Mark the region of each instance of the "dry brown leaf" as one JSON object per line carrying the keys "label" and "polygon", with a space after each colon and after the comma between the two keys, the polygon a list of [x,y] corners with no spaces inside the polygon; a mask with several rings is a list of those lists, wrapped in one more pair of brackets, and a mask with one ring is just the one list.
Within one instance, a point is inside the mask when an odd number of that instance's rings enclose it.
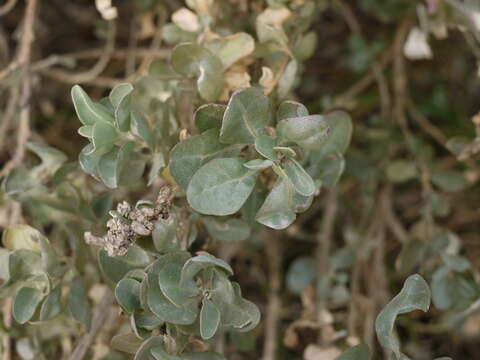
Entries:
{"label": "dry brown leaf", "polygon": [[259,80],[259,84],[265,88],[264,92],[265,94],[269,94],[272,90],[275,85],[275,77],[272,70],[268,67],[264,66],[262,68],[262,74]]}
{"label": "dry brown leaf", "polygon": [[176,11],[172,15],[172,22],[176,25],[181,29],[188,32],[197,32],[200,28],[200,23],[198,17],[195,13],[188,9],[183,7]]}

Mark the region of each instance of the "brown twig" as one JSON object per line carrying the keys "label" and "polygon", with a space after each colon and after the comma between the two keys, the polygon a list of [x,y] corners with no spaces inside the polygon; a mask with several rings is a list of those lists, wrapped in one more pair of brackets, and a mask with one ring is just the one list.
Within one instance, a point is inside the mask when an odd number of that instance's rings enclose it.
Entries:
{"label": "brown twig", "polygon": [[15,6],[17,2],[17,0],[7,0],[7,2],[3,5],[0,8],[0,17],[3,16],[12,10]]}
{"label": "brown twig", "polygon": [[433,138],[437,143],[443,147],[446,147],[447,138],[442,132],[439,128],[432,124],[428,119],[415,105],[411,99],[407,99],[407,108],[408,112],[412,118],[419,124],[421,128]]}
{"label": "brown twig", "polygon": [[104,70],[111,58],[111,55],[114,50],[115,44],[116,31],[117,27],[115,21],[108,21],[108,32],[104,50],[96,63],[91,69],[80,73],[71,73],[63,70],[46,68],[38,70],[44,75],[63,82],[73,84],[85,83],[93,80],[99,76]]}
{"label": "brown twig", "polygon": [[403,227],[402,223],[398,218],[394,211],[392,201],[392,190],[389,185],[382,193],[380,199],[382,210],[382,214],[386,223],[392,233],[400,243],[404,244],[408,241],[409,237],[407,230]]}
{"label": "brown twig", "polygon": [[17,143],[15,152],[12,158],[4,167],[0,173],[0,177],[7,174],[23,160],[26,150],[26,142],[30,134],[30,114],[31,84],[30,69],[31,51],[34,35],[34,23],[36,12],[37,0],[29,0],[27,6],[24,17],[24,22],[18,57],[19,61],[22,65],[21,84],[22,88],[20,98],[20,102],[21,108],[19,118],[19,123],[17,131]]}
{"label": "brown twig", "polygon": [[[320,227],[317,236],[317,240],[316,259],[319,277],[324,278],[328,276],[329,268],[329,259],[331,250],[333,233],[335,220],[338,208],[338,196],[337,189],[335,188],[327,191],[326,204]],[[324,299],[322,299],[322,293],[317,301],[317,321],[320,325],[324,323],[324,315],[327,309],[326,303]],[[321,327],[319,335],[319,343],[321,344],[325,342],[325,335]]]}
{"label": "brown twig", "polygon": [[263,347],[263,353],[262,360],[277,360],[277,346],[279,335],[279,323],[281,316],[282,309],[280,295],[282,280],[282,249],[281,238],[272,230],[265,229],[263,233],[264,244],[267,257],[269,282],[268,302],[265,319],[265,331]]}

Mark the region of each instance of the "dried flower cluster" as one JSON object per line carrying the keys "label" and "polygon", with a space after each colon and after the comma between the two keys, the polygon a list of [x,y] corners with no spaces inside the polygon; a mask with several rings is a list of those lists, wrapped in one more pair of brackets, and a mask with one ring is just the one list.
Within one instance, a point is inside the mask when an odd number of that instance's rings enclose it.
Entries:
{"label": "dried flower cluster", "polygon": [[130,247],[135,241],[137,236],[149,236],[153,230],[155,221],[161,218],[164,219],[168,218],[174,191],[171,186],[166,185],[161,188],[154,208],[146,205],[133,207],[126,201],[120,202],[117,206],[116,211],[111,212],[112,217],[106,224],[108,230],[106,235],[102,237],[95,236],[89,232],[84,233],[85,241],[89,244],[100,246],[105,249],[109,256],[124,256]]}

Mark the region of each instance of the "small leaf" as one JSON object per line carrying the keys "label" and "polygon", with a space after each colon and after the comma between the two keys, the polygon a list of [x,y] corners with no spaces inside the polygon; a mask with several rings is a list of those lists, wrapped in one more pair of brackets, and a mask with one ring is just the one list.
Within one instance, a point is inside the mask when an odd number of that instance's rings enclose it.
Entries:
{"label": "small leaf", "polygon": [[281,98],[285,98],[292,89],[295,81],[298,69],[298,63],[296,59],[290,60],[280,78],[277,89],[278,95]]}
{"label": "small leaf", "polygon": [[313,195],[316,189],[313,179],[297,161],[293,159],[289,159],[284,169],[289,179],[292,183],[296,191],[300,194],[307,197]]}
{"label": "small leaf", "polygon": [[90,175],[98,178],[97,170],[97,166],[100,160],[100,157],[97,157],[89,155],[90,154],[94,151],[94,148],[92,144],[87,144],[82,150],[79,155],[79,160],[80,166],[84,172]]}
{"label": "small leaf", "polygon": [[22,287],[17,293],[13,305],[13,316],[16,321],[20,324],[24,324],[32,318],[35,313],[36,309],[42,300],[44,296],[40,290],[34,288],[28,287]]}
{"label": "small leaf", "polygon": [[200,131],[200,133],[213,128],[218,129],[222,128],[221,127],[222,121],[226,107],[225,105],[213,104],[206,104],[199,107],[196,111],[194,115],[195,124]]}
{"label": "small leaf", "polygon": [[180,245],[178,242],[176,235],[178,225],[177,218],[176,214],[172,214],[166,219],[158,219],[154,224],[154,228],[152,232],[152,239],[156,250],[160,252],[170,251],[179,249]]}
{"label": "small leaf", "polygon": [[40,321],[49,320],[60,314],[61,310],[61,287],[57,285],[48,295],[42,305],[40,311]]}
{"label": "small leaf", "polygon": [[44,274],[42,263],[41,255],[36,252],[29,250],[23,249],[12,252],[8,258],[8,269],[10,277],[9,278],[8,283],[14,283],[18,281],[26,280],[33,276]]}
{"label": "small leaf", "polygon": [[121,131],[125,132],[130,129],[131,107],[131,103],[132,99],[131,94],[133,90],[133,86],[128,83],[123,83],[125,84],[120,84],[114,87],[110,93],[109,96],[110,101],[114,108],[115,122],[117,128]]}
{"label": "small leaf", "polygon": [[197,286],[194,281],[189,281],[181,282],[181,276],[182,270],[186,259],[184,258],[179,262],[169,262],[159,271],[158,276],[160,288],[167,299],[178,307],[184,306],[190,298],[196,296],[198,292]]}
{"label": "small leaf", "polygon": [[198,44],[190,43],[184,43],[176,46],[172,51],[171,60],[172,67],[176,72],[185,76],[193,76],[197,77],[197,85],[200,96],[207,101],[214,101],[219,97],[223,87],[223,65],[219,58],[205,48]]}
{"label": "small leaf", "polygon": [[134,279],[128,278],[124,278],[118,282],[115,288],[115,295],[118,302],[127,313],[132,313],[136,310],[140,308],[140,298],[139,300],[140,292],[140,283]]}
{"label": "small leaf", "polygon": [[105,122],[98,122],[93,125],[92,139],[92,143],[93,147],[90,152],[85,154],[88,155],[97,156],[102,155],[108,152],[113,148],[115,143],[119,139],[118,134],[114,126],[109,123]]}
{"label": "small leaf", "polygon": [[290,266],[287,273],[286,280],[288,289],[292,292],[296,294],[301,294],[301,293],[305,287],[313,282],[317,276],[317,268],[316,263],[312,257],[301,257],[294,260],[294,261]]}
{"label": "small leaf", "polygon": [[100,268],[107,279],[109,281],[116,284],[131,270],[144,268],[146,266],[150,263],[150,259],[145,251],[137,247],[131,247],[128,251],[126,256],[116,256],[112,257],[108,256],[105,250],[101,250],[98,256],[98,260]]}
{"label": "small leaf", "polygon": [[88,329],[90,328],[91,318],[91,311],[87,296],[87,291],[83,280],[80,276],[76,276],[72,281],[70,289],[68,304],[70,312],[75,320],[76,320],[83,324]]}
{"label": "small leaf", "polygon": [[223,119],[222,126],[220,133],[220,141],[227,144],[240,143],[254,143],[255,137],[259,136],[264,127],[268,125],[271,121],[270,106],[269,100],[261,91],[256,88],[251,87],[235,91],[232,95],[227,106]]}
{"label": "small leaf", "polygon": [[400,183],[405,182],[414,178],[417,176],[417,169],[415,163],[411,161],[402,160],[398,160],[390,163],[387,167],[386,171],[388,179],[393,182]]}
{"label": "small leaf", "polygon": [[330,130],[328,136],[323,144],[317,152],[317,156],[325,156],[329,154],[337,152],[337,153],[344,154],[349,146],[351,140],[353,129],[353,124],[350,115],[343,111],[334,111],[324,116],[326,123]]}
{"label": "small leaf", "polygon": [[298,102],[288,100],[282,102],[279,106],[277,112],[277,121],[279,122],[286,119],[291,118],[304,117],[309,115],[308,109],[302,104]]}
{"label": "small leaf", "polygon": [[460,172],[438,169],[434,169],[431,173],[431,179],[434,184],[443,190],[449,192],[457,192],[463,190],[468,184],[466,178]]}
{"label": "small leaf", "polygon": [[5,228],[2,234],[2,242],[5,248],[11,251],[13,251],[21,249],[25,249],[40,253],[40,248],[38,242],[38,238],[43,235],[36,229],[28,225],[18,224],[20,225],[12,225]]}
{"label": "small leaf", "polygon": [[240,32],[231,35],[214,39],[206,44],[207,48],[217,55],[222,62],[224,69],[226,69],[239,60],[244,57],[247,56],[253,52],[255,47],[255,43],[253,37],[246,33]]}
{"label": "small leaf", "polygon": [[93,125],[99,122],[106,122],[113,123],[113,118],[111,114],[106,107],[98,103],[94,103],[81,87],[79,85],[75,85],[72,89],[71,94],[74,105],[77,115],[82,123],[82,124],[87,125]]}
{"label": "small leaf", "polygon": [[135,354],[140,347],[143,341],[136,336],[135,334],[131,333],[127,333],[125,334],[118,334],[114,336],[111,340],[110,344],[113,349],[130,354]]}
{"label": "small leaf", "polygon": [[220,269],[229,276],[233,275],[233,271],[229,264],[223,260],[206,253],[201,254],[203,255],[198,255],[191,258],[186,261],[183,267],[181,275],[181,282],[184,283],[193,280],[199,272],[207,269],[216,268]]}
{"label": "small leaf", "polygon": [[378,339],[381,345],[386,348],[392,350],[395,355],[400,358],[402,354],[400,351],[400,345],[393,333],[395,320],[398,315],[417,310],[427,311],[430,305],[431,299],[431,294],[428,285],[420,275],[416,274],[407,278],[401,291],[385,307],[376,318],[375,326]]}
{"label": "small leaf", "polygon": [[248,169],[243,166],[246,161],[241,158],[222,158],[211,160],[200,168],[192,178],[187,190],[187,200],[194,210],[207,215],[228,215],[233,214],[239,210],[245,202],[254,188],[256,180],[256,172]]}
{"label": "small leaf", "polygon": [[159,285],[158,277],[151,273],[148,273],[147,303],[152,312],[159,317],[170,323],[184,325],[192,324],[195,320],[197,316],[197,305],[195,299],[190,299],[180,307],[168,300],[162,292]]}
{"label": "small leaf", "polygon": [[219,326],[220,322],[220,313],[218,309],[212,301],[208,299],[203,299],[202,306],[200,314],[200,331],[201,335],[204,340],[208,340],[214,336]]}
{"label": "small leaf", "polygon": [[143,114],[137,111],[131,111],[131,129],[132,133],[142,139],[149,148],[153,150],[155,149],[155,136],[150,124]]}
{"label": "small leaf", "polygon": [[203,219],[203,220],[208,232],[212,237],[221,241],[242,241],[247,239],[250,237],[251,231],[250,226],[244,221],[240,219],[233,219],[221,220],[214,217],[207,217]]}
{"label": "small leaf", "polygon": [[152,336],[143,342],[138,349],[139,350],[135,353],[134,360],[153,360],[151,355],[151,351],[153,348],[160,347],[164,346],[164,343],[163,336]]}
{"label": "small leaf", "polygon": [[314,150],[319,149],[325,141],[329,133],[330,129],[325,118],[320,115],[310,115],[306,116],[293,118],[289,118],[282,120],[280,126],[282,131],[282,135],[288,140],[296,143],[305,149]]}
{"label": "small leaf", "polygon": [[268,159],[272,161],[277,161],[278,159],[278,155],[273,148],[277,145],[275,139],[267,135],[262,135],[255,138],[255,148],[258,153]]}
{"label": "small leaf", "polygon": [[310,165],[306,171],[318,182],[330,188],[336,185],[338,182],[345,169],[345,160],[342,154],[338,153],[331,153],[325,156],[318,155],[318,151],[311,151],[309,157],[310,161]]}
{"label": "small leaf", "polygon": [[120,185],[122,172],[126,170],[132,174],[132,167],[128,167],[129,163],[134,151],[135,142],[131,141],[126,142],[120,147],[115,146],[111,151],[101,156],[101,157],[97,165],[97,170],[96,172],[108,188],[116,188]]}
{"label": "small leaf", "polygon": [[258,159],[254,159],[247,162],[242,166],[244,166],[249,169],[254,170],[262,170],[273,166],[274,165],[273,161],[269,160]]}
{"label": "small leaf", "polygon": [[288,180],[279,179],[268,195],[256,216],[256,220],[262,224],[277,230],[286,228],[295,220],[296,216],[295,212],[293,210],[293,195],[294,191]]}
{"label": "small leaf", "polygon": [[240,147],[235,145],[231,146],[221,144],[218,139],[219,133],[217,129],[210,129],[199,135],[190,137],[185,140],[178,143],[172,150],[170,154],[170,163],[169,165],[170,173],[179,185],[186,189],[192,178],[199,168],[210,160],[216,157],[234,155],[240,151]]}

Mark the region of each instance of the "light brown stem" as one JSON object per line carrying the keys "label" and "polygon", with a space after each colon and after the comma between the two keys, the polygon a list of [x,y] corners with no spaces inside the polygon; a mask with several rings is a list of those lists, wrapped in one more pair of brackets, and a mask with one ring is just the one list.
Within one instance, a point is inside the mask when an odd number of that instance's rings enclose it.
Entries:
{"label": "light brown stem", "polygon": [[264,244],[267,257],[268,269],[268,280],[269,284],[268,299],[265,320],[265,330],[262,360],[277,360],[277,353],[279,333],[279,324],[281,317],[282,308],[280,295],[282,280],[282,273],[281,268],[283,251],[282,250],[281,238],[274,231],[265,229],[263,235]]}
{"label": "light brown stem", "polygon": [[[338,208],[338,196],[337,189],[335,188],[328,190],[326,201],[326,205],[323,216],[320,229],[317,236],[317,243],[316,258],[319,277],[323,279],[328,276],[329,268],[329,258],[331,250],[333,233],[335,220]],[[324,322],[324,315],[327,308],[326,301],[321,293],[317,302],[317,321],[321,326]],[[326,342],[326,334],[322,331],[323,327],[321,327],[318,342],[321,344]]]}
{"label": "light brown stem", "polygon": [[18,60],[22,67],[21,80],[20,109],[16,149],[12,158],[4,167],[0,173],[0,177],[6,175],[15,167],[22,162],[26,151],[26,142],[30,135],[30,115],[31,85],[30,69],[31,53],[31,49],[34,37],[34,25],[36,14],[37,0],[29,0],[26,8],[22,33],[19,51]]}

